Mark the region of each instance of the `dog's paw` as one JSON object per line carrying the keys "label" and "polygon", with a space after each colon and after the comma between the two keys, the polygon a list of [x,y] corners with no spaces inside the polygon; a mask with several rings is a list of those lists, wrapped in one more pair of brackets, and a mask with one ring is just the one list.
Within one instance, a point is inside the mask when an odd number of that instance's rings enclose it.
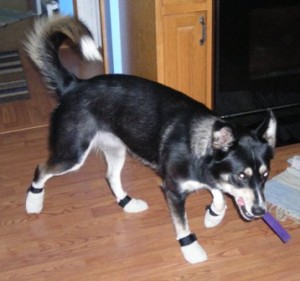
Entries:
{"label": "dog's paw", "polygon": [[208,259],[205,251],[197,241],[194,241],[194,242],[186,246],[182,246],[181,249],[181,251],[186,261],[192,264],[194,264],[206,261]]}
{"label": "dog's paw", "polygon": [[38,214],[42,211],[43,207],[44,197],[45,191],[43,190],[42,192],[37,194],[33,193],[30,190],[27,194],[26,203],[26,210],[28,214]]}
{"label": "dog's paw", "polygon": [[130,213],[137,213],[142,212],[148,209],[149,208],[147,203],[144,201],[139,199],[131,198],[131,199],[123,208],[125,212]]}
{"label": "dog's paw", "polygon": [[220,224],[224,217],[226,212],[227,206],[220,212],[215,210],[212,203],[212,205],[207,209],[204,220],[204,224],[206,228],[211,228],[216,226],[219,224]]}

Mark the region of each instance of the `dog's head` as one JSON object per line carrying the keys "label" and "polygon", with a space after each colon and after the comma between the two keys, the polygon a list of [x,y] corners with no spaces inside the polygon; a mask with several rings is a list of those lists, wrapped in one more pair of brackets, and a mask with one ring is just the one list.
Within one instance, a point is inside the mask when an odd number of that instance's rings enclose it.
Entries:
{"label": "dog's head", "polygon": [[213,157],[213,162],[212,171],[217,183],[217,187],[223,191],[233,196],[233,197],[242,217],[247,220],[252,220],[260,217],[264,214],[266,209],[264,191],[264,186],[268,176],[270,165],[270,161],[273,156],[273,150],[275,146],[276,136],[276,119],[271,111],[267,119],[255,130],[245,133],[239,135],[231,126],[224,122],[216,122],[213,129],[212,139]]}

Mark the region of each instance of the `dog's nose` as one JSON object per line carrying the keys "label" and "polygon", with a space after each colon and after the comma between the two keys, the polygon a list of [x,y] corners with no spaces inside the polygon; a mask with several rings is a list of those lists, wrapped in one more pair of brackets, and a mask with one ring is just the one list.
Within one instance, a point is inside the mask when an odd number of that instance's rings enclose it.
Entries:
{"label": "dog's nose", "polygon": [[259,206],[254,206],[253,205],[252,210],[253,215],[258,216],[262,216],[264,215],[266,211],[265,208],[263,208]]}

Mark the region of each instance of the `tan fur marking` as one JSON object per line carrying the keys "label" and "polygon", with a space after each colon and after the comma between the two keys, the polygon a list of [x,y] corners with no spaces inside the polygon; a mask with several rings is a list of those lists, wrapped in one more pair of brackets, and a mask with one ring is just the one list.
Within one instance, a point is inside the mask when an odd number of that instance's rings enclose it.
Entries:
{"label": "tan fur marking", "polygon": [[262,175],[263,174],[267,171],[267,167],[265,165],[261,165],[259,169],[259,173]]}
{"label": "tan fur marking", "polygon": [[245,174],[249,177],[251,177],[253,174],[253,170],[249,167],[247,167],[244,171]]}

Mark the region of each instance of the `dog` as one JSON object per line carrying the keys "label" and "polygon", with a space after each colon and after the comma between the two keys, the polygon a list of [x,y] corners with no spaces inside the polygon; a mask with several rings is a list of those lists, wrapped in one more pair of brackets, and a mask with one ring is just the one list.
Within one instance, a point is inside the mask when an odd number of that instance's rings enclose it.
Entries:
{"label": "dog", "polygon": [[79,169],[84,163],[89,153],[93,150],[101,151],[104,155],[107,165],[106,178],[118,204],[127,212],[132,213],[145,211],[148,207],[145,201],[130,197],[123,189],[120,176],[127,152],[155,170],[162,179],[161,189],[167,203],[180,247],[185,260],[192,264],[207,260],[207,254],[189,228],[185,207],[187,196],[191,193],[201,189],[207,189],[211,192],[213,199],[205,212],[204,223],[207,228],[214,227],[221,223],[227,209],[224,193],[232,196],[241,215],[245,220],[250,221],[262,217],[266,210],[264,191],[264,185],[267,179],[276,141],[276,120],[271,110],[265,120],[254,130],[245,130],[225,121],[204,105],[177,91],[161,84],[134,76],[118,74],[102,75],[83,80],[76,77],[61,64],[58,54],[59,47],[67,38],[86,60],[97,61],[102,59],[89,30],[81,21],[71,17],[56,16],[50,19],[40,19],[35,25],[26,42],[27,52],[40,71],[48,88],[56,94],[59,104],[52,114],[49,132],[49,157],[45,163],[37,166],[32,183],[27,193],[26,206],[27,213],[38,213],[42,212],[45,189],[45,184],[51,177],[65,174]]}

